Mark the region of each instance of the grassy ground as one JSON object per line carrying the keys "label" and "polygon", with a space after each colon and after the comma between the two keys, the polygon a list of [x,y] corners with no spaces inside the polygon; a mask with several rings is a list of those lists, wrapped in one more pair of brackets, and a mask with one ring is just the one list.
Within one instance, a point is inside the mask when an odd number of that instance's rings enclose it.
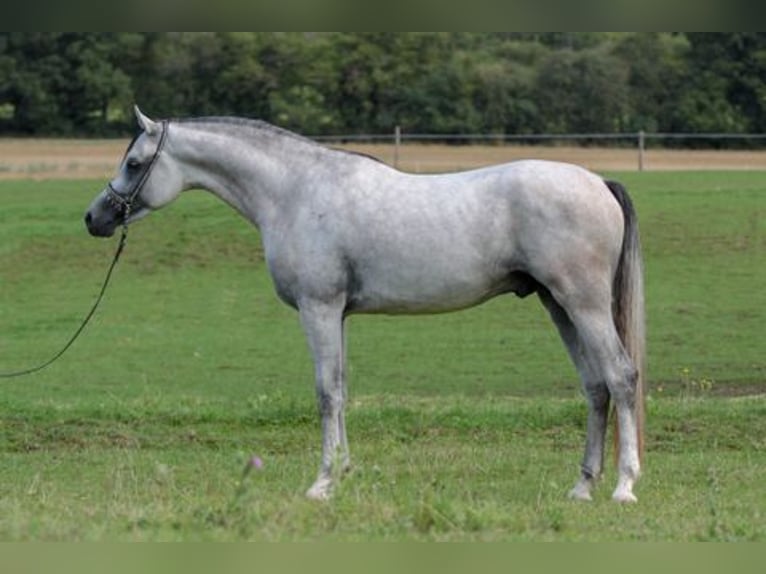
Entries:
{"label": "grassy ground", "polygon": [[[639,212],[647,263],[650,381],[648,460],[636,507],[618,508],[607,500],[615,479],[611,468],[593,505],[574,504],[564,498],[578,468],[586,414],[571,367],[548,319],[536,301],[504,297],[463,313],[419,318],[353,317],[349,326],[351,397],[349,424],[355,470],[329,505],[316,505],[302,499],[318,463],[319,435],[308,356],[295,314],[276,300],[263,264],[257,234],[225,206],[197,192],[134,227],[114,283],[92,326],[63,360],[35,377],[4,382],[0,402],[0,540],[316,539],[579,540],[766,540],[766,492],[761,481],[766,463],[766,399],[766,365],[762,349],[766,176],[763,172],[609,173],[629,186]],[[100,183],[89,181],[0,182],[0,372],[46,359],[68,337],[94,298],[115,244],[88,238],[79,220]],[[263,458],[265,468],[243,477],[242,468],[253,453]]]}

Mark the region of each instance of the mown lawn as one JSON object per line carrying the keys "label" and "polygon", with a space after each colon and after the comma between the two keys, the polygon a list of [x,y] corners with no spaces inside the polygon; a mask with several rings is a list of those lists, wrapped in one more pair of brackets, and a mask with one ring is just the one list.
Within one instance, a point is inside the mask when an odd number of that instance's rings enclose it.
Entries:
{"label": "mown lawn", "polygon": [[[132,228],[128,246],[103,306],[81,340],[60,362],[36,376],[3,382],[0,398],[0,540],[305,540],[765,540],[766,398],[766,360],[763,353],[766,173],[754,172],[608,174],[628,185],[639,212],[646,259],[650,381],[648,457],[637,506],[619,507],[609,501],[615,473],[610,468],[593,504],[575,504],[564,497],[577,474],[586,413],[571,366],[547,316],[535,299],[499,298],[471,311],[417,318],[354,317],[349,320],[350,386],[349,430],[355,467],[331,503],[318,505],[302,499],[319,463],[319,432],[308,353],[295,314],[276,300],[263,264],[257,233],[224,205],[197,191]],[[47,359],[72,332],[95,297],[116,243],[89,238],[80,220],[101,182],[0,182],[0,372]],[[253,454],[262,457],[264,468],[243,477],[242,469]]]}

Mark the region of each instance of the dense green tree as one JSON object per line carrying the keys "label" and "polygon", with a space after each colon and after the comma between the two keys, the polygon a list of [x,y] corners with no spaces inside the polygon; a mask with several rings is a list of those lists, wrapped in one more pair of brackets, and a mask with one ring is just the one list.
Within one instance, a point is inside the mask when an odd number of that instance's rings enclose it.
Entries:
{"label": "dense green tree", "polygon": [[687,35],[690,45],[688,64],[690,90],[685,101],[686,106],[679,123],[689,123],[701,130],[714,131],[762,131],[766,129],[766,33],[754,32],[736,33],[691,33]]}
{"label": "dense green tree", "polygon": [[131,97],[130,78],[118,66],[112,57],[115,37],[110,34],[65,33],[12,33],[4,35],[0,44],[0,58],[5,64],[0,67],[1,105],[9,106],[12,111],[6,123],[10,130],[25,133],[103,133],[109,119],[110,107],[124,105]]}
{"label": "dense green tree", "polygon": [[111,60],[114,37],[101,37],[88,34],[84,34],[66,41],[63,54],[66,61],[70,76],[63,81],[61,98],[66,106],[65,110],[73,125],[72,131],[77,132],[84,130],[93,131],[101,131],[108,122],[111,107],[124,107],[129,104],[132,94],[130,78]]}
{"label": "dense green tree", "polygon": [[353,33],[252,32],[246,33],[0,33],[0,133],[90,135],[128,133],[135,129],[130,107],[136,102],[150,115],[165,117],[196,115],[239,115],[258,117],[307,134],[391,132],[397,124],[407,132],[524,134],[547,131],[560,132],[675,131],[679,132],[766,131],[766,33],[554,33],[497,32]]}
{"label": "dense green tree", "polygon": [[547,48],[536,42],[523,42],[514,39],[500,43],[493,51],[483,53],[473,66],[472,72],[474,87],[473,100],[475,108],[481,116],[481,129],[495,134],[527,134],[541,131],[541,112],[535,90],[538,64],[548,52]]}
{"label": "dense green tree", "polygon": [[657,33],[629,33],[620,38],[615,46],[614,53],[627,67],[627,106],[622,128],[628,131],[673,131],[678,101],[688,88],[684,64],[688,55],[689,45],[685,36],[681,34]]}
{"label": "dense green tree", "polygon": [[624,65],[615,57],[600,47],[584,51],[560,50],[553,52],[543,60],[539,68],[536,88],[539,105],[543,115],[544,129],[553,133],[583,133],[591,131],[609,133],[621,130],[626,106],[626,89],[627,79]]}

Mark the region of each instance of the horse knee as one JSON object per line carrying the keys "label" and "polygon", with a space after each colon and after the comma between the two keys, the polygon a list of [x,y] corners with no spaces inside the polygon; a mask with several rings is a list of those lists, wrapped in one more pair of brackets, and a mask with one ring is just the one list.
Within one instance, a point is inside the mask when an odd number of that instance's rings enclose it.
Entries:
{"label": "horse knee", "polygon": [[605,411],[608,407],[610,399],[610,392],[608,387],[604,382],[590,383],[584,383],[584,393],[589,403],[593,409],[600,412]]}
{"label": "horse knee", "polygon": [[611,397],[618,404],[626,404],[632,408],[636,399],[638,375],[637,371],[633,366],[629,366],[623,369],[622,376],[611,379],[607,383]]}
{"label": "horse knee", "polygon": [[317,389],[317,401],[320,414],[325,415],[333,415],[339,413],[343,408],[343,394],[334,390],[330,390],[322,387]]}
{"label": "horse knee", "polygon": [[344,398],[345,392],[342,376],[341,366],[339,365],[323,362],[317,365],[315,375],[316,395],[321,413],[330,412],[342,406]]}

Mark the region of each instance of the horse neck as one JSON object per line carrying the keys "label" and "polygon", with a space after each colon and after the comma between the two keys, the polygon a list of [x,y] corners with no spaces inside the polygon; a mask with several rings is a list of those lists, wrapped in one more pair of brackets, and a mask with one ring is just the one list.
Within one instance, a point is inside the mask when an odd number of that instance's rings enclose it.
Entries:
{"label": "horse neck", "polygon": [[302,163],[316,162],[317,145],[299,138],[248,125],[240,126],[236,124],[189,124],[179,123],[175,128],[172,140],[174,157],[181,163],[185,181],[184,189],[197,188],[206,189],[233,207],[260,228],[278,216],[282,206],[291,204],[290,195],[296,191],[298,174],[307,172],[300,169]]}

